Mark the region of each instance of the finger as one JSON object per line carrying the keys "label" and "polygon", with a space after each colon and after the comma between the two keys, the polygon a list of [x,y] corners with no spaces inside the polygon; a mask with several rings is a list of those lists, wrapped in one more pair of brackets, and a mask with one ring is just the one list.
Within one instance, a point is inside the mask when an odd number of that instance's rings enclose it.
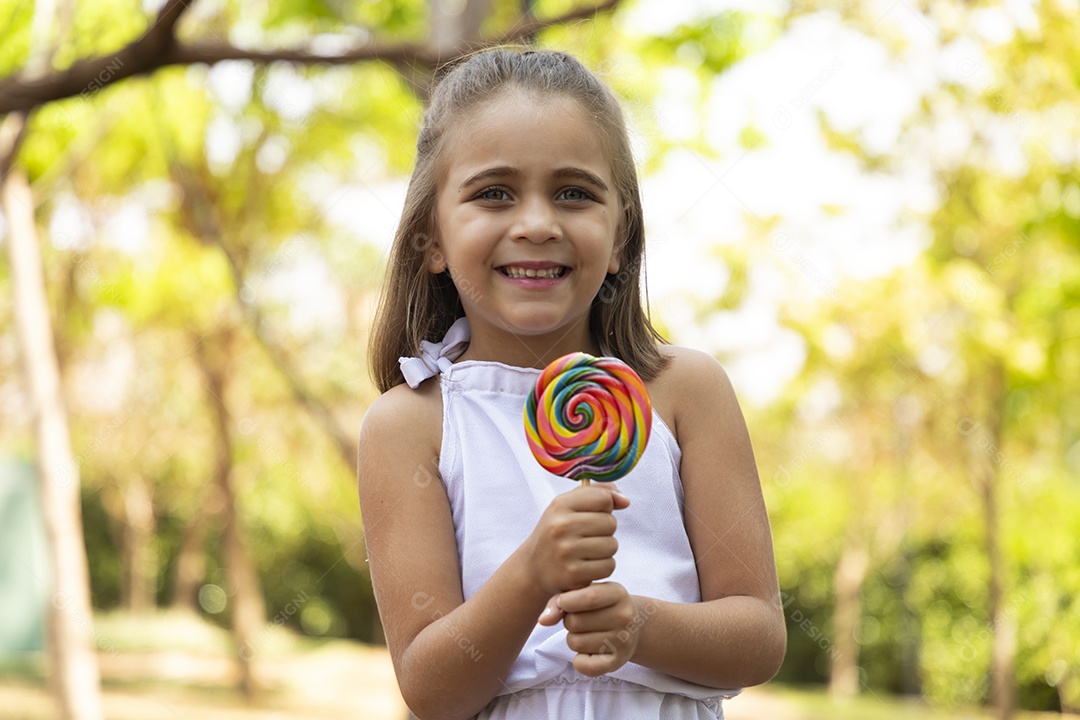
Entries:
{"label": "finger", "polygon": [[538,618],[538,624],[545,626],[552,626],[558,623],[566,615],[559,606],[559,595],[557,594],[550,598],[544,610]]}
{"label": "finger", "polygon": [[591,485],[587,487],[579,487],[565,494],[567,501],[572,509],[589,512],[610,512],[616,509],[616,496],[622,499],[618,502],[625,501],[627,505],[629,500],[619,492],[613,492],[610,488],[598,485]]}
{"label": "finger", "polygon": [[583,537],[608,536],[613,536],[617,528],[617,521],[614,515],[608,512],[588,512],[586,513],[580,513],[577,517],[579,524],[577,528],[579,535]]}
{"label": "finger", "polygon": [[574,657],[573,661],[573,665],[576,671],[581,674],[590,677],[599,677],[608,673],[612,672],[622,666],[615,655],[591,655],[579,654]]}
{"label": "finger", "polygon": [[572,556],[582,560],[599,560],[613,558],[618,550],[618,541],[610,535],[601,535],[597,536],[587,536],[574,540],[574,544],[571,550]]}
{"label": "finger", "polygon": [[613,503],[613,509],[616,510],[624,509],[630,505],[630,501],[629,497],[625,495],[616,487],[614,483],[612,483],[608,486],[612,495]]}
{"label": "finger", "polygon": [[560,608],[566,613],[585,613],[613,606],[626,594],[625,589],[618,583],[594,583],[587,587],[562,593],[559,604]]}
{"label": "finger", "polygon": [[573,659],[573,665],[580,674],[592,677],[597,677],[613,671],[625,664],[615,653],[605,653],[603,654],[577,654]]}
{"label": "finger", "polygon": [[614,654],[617,647],[613,640],[613,634],[609,632],[597,632],[581,633],[571,632],[567,634],[566,643],[568,648],[576,653],[592,655],[601,654]]}
{"label": "finger", "polygon": [[622,617],[615,605],[597,610],[585,612],[572,612],[561,611],[563,615],[562,619],[563,625],[569,632],[578,633],[607,632],[619,631],[628,627],[626,623],[622,621]]}
{"label": "finger", "polygon": [[616,565],[614,558],[591,560],[580,560],[570,563],[567,568],[567,577],[569,584],[562,589],[567,591],[587,587],[590,583],[607,578],[614,572]]}

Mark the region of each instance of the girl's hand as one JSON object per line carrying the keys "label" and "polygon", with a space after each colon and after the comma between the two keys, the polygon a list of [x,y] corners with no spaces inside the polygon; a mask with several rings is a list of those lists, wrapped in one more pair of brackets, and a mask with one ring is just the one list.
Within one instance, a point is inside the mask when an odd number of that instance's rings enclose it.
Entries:
{"label": "girl's hand", "polygon": [[524,546],[534,580],[545,595],[550,596],[564,591],[588,586],[590,582],[610,576],[615,567],[614,555],[618,546],[614,536],[617,523],[612,511],[628,507],[629,499],[612,486],[602,487],[591,486],[578,488],[556,497],[546,509]]}
{"label": "girl's hand", "polygon": [[562,593],[552,597],[539,619],[539,624],[547,626],[554,625],[561,619],[568,632],[566,645],[577,654],[573,660],[574,667],[581,674],[593,677],[612,672],[621,667],[633,657],[637,649],[641,626],[649,613],[637,609],[634,600],[620,583],[609,582],[593,584],[587,587]]}

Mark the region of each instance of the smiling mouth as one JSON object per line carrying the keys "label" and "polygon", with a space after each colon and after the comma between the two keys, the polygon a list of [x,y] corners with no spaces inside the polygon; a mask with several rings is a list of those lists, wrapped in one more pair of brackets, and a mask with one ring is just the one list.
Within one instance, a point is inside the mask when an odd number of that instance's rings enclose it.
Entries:
{"label": "smiling mouth", "polygon": [[528,268],[513,266],[504,266],[496,269],[506,277],[515,279],[526,278],[553,279],[562,277],[566,272],[568,268],[564,266],[555,266],[543,268]]}

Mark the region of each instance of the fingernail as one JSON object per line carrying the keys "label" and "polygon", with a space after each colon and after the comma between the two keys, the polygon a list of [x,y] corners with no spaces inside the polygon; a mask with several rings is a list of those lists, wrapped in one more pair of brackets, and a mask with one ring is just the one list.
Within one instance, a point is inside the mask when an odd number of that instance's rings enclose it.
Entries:
{"label": "fingernail", "polygon": [[629,501],[629,497],[618,491],[614,491],[613,494],[618,496],[628,501]]}
{"label": "fingernail", "polygon": [[547,617],[551,615],[553,611],[551,607],[549,606],[544,609],[544,610],[541,615],[541,619]]}

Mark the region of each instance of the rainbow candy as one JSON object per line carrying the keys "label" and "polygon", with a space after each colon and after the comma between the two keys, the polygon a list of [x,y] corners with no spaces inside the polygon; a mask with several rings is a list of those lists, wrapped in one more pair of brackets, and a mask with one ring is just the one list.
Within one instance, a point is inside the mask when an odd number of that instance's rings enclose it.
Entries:
{"label": "rainbow candy", "polygon": [[594,356],[579,352],[563,356],[549,364],[542,372],[528,398],[524,410],[524,423],[529,446],[535,458],[549,472],[588,484],[589,479],[604,482],[617,480],[630,472],[643,454],[651,432],[652,412],[650,400],[642,380],[632,368],[616,358]]}

